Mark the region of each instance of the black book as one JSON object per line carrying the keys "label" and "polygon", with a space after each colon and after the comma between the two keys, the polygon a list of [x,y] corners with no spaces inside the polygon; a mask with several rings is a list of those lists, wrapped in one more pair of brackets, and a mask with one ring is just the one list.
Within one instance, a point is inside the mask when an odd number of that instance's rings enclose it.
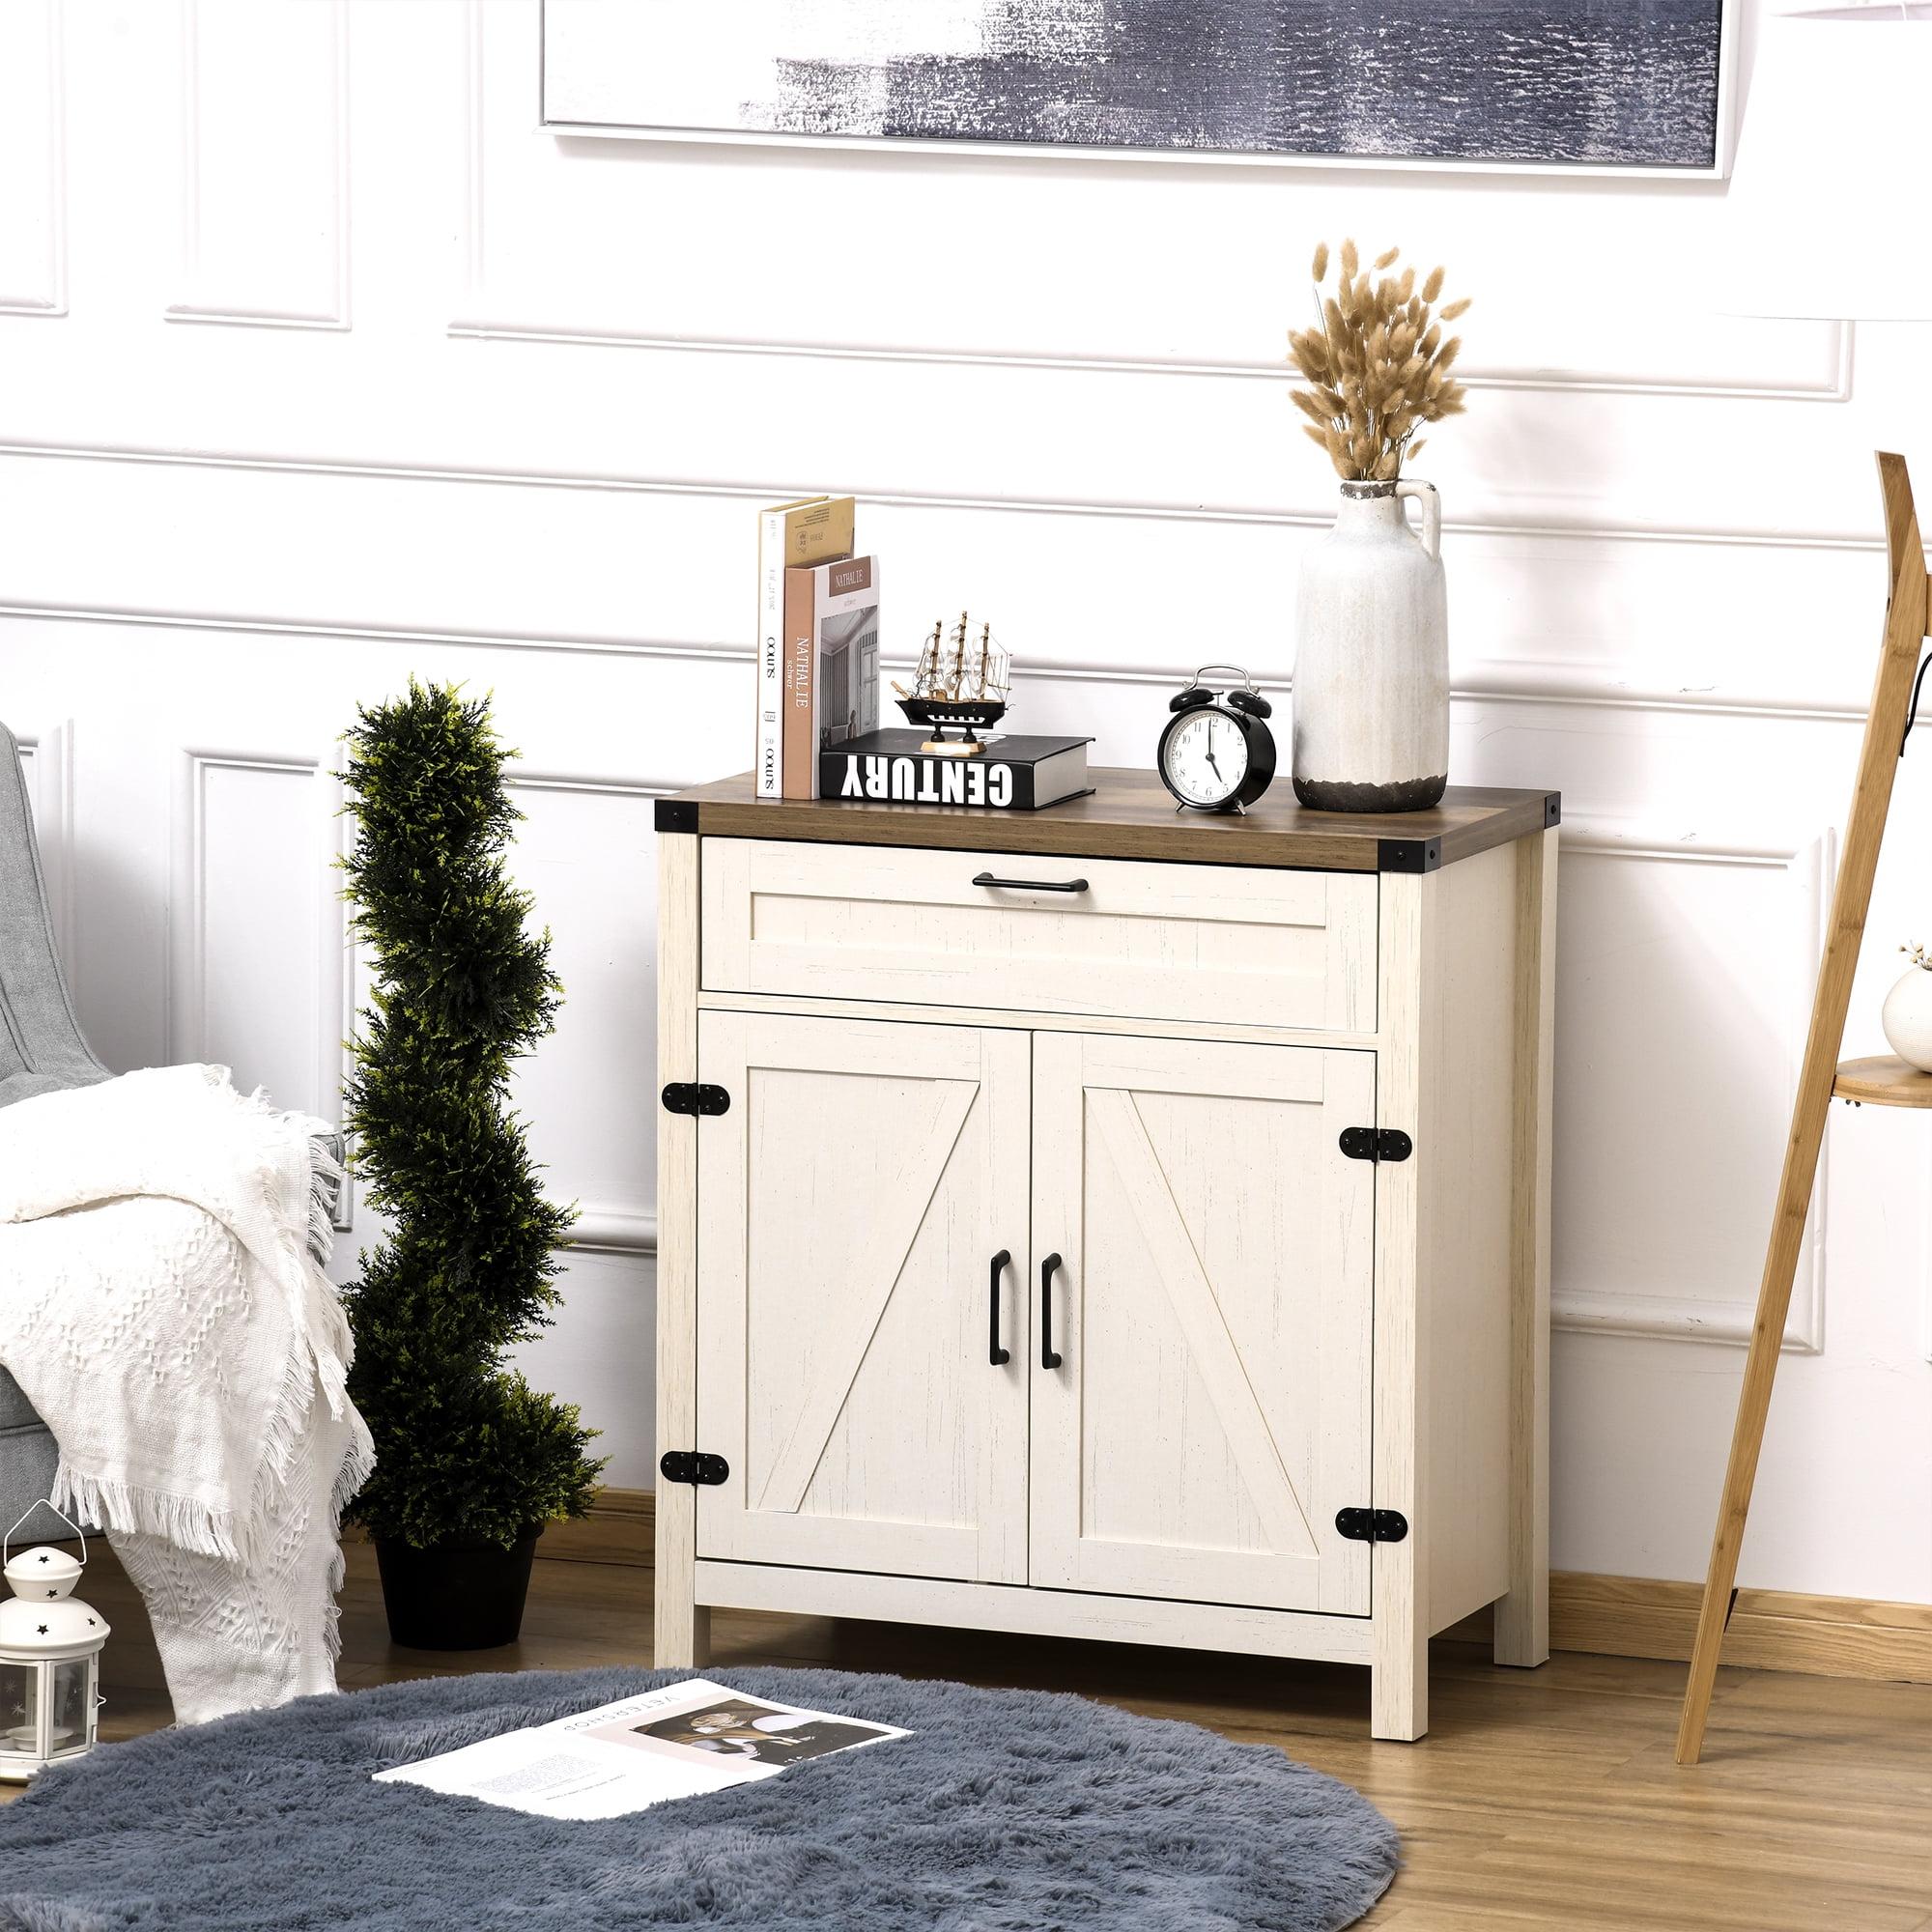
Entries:
{"label": "black book", "polygon": [[819,796],[822,800],[980,808],[991,810],[1035,810],[1088,792],[1087,749],[1092,739],[1007,735],[987,738],[983,752],[972,757],[922,753],[924,734],[915,729],[886,729],[866,734],[819,752]]}

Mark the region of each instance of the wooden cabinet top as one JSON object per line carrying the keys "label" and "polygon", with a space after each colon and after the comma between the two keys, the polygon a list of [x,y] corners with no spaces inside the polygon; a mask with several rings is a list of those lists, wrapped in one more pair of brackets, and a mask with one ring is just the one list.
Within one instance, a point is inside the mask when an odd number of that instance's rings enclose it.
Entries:
{"label": "wooden cabinet top", "polygon": [[657,830],[707,836],[1354,871],[1429,871],[1557,824],[1561,794],[1538,790],[1452,787],[1433,810],[1394,814],[1329,813],[1301,809],[1284,781],[1243,815],[1177,811],[1174,800],[1152,771],[1100,767],[1092,769],[1093,793],[1033,812],[878,802],[758,800],[750,772],[658,800]]}

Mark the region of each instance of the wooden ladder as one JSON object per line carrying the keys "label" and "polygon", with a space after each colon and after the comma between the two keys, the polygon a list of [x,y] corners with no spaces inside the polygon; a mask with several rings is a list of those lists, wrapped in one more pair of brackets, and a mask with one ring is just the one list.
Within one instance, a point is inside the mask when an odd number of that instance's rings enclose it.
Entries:
{"label": "wooden ladder", "polygon": [[1787,1314],[1830,1102],[1836,1095],[1884,1105],[1932,1107],[1932,1078],[1890,1057],[1837,1065],[1845,1020],[1895,774],[1913,707],[1915,676],[1928,626],[1928,576],[1906,462],[1896,454],[1878,454],[1891,588],[1877,678],[1865,730],[1823,959],[1790,1126],[1677,1741],[1676,1762],[1691,1766],[1699,1758]]}

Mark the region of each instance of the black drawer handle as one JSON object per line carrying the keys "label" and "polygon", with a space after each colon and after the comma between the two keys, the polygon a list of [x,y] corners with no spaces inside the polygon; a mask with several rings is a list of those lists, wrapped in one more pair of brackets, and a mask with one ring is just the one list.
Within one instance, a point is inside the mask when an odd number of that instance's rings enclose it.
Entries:
{"label": "black drawer handle", "polygon": [[1058,1370],[1063,1364],[1063,1356],[1052,1349],[1052,1300],[1051,1286],[1053,1274],[1063,1265],[1063,1257],[1057,1252],[1048,1256],[1041,1264],[1041,1365],[1046,1370]]}
{"label": "black drawer handle", "polygon": [[1069,894],[1086,894],[1090,889],[1089,881],[1083,878],[1057,882],[1000,878],[984,872],[975,876],[972,883],[978,887],[1034,892],[1048,892]]}
{"label": "black drawer handle", "polygon": [[1001,1345],[1001,1280],[1003,1272],[1010,1264],[1010,1252],[1002,1249],[991,1259],[989,1288],[989,1363],[996,1368],[1009,1363],[1011,1353]]}

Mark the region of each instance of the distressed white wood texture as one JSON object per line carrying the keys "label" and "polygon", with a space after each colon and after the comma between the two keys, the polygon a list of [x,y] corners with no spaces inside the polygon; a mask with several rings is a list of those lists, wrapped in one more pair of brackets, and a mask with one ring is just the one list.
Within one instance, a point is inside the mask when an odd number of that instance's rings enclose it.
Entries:
{"label": "distressed white wood texture", "polygon": [[[1340,1538],[1335,1513],[1368,1497],[1374,1168],[1339,1152],[1340,1131],[1373,1119],[1375,1068],[1367,1053],[1042,1035],[1035,1039],[1032,1579],[1036,1585],[1365,1616],[1369,1610],[1369,1547]],[[1052,1286],[1056,1370],[1041,1365],[1038,1271],[1054,1251],[1064,1258]]]}
{"label": "distressed white wood texture", "polygon": [[[698,1122],[697,1446],[727,1458],[729,1480],[698,1491],[698,1549],[703,1556],[1015,1583],[1027,1580],[1027,1369],[1023,1350],[1029,1139],[1029,1037],[1020,1032],[712,1012],[699,1014],[699,1078],[731,1094],[729,1112]],[[989,1362],[990,1259],[1004,1248],[1014,1258],[1000,1281],[1007,1365]]]}
{"label": "distressed white wood texture", "polygon": [[[1406,1161],[1375,1165],[1373,1385],[1373,1507],[1400,1512],[1409,1524],[1405,1540],[1372,1545],[1374,1617],[1371,1731],[1378,1738],[1412,1742],[1428,1729],[1429,1555],[1436,1527],[1424,1514],[1423,1448],[1430,1430],[1429,1332],[1420,1319],[1422,1211],[1420,1179],[1427,1150]],[[1423,1107],[1425,991],[1422,980],[1442,873],[1384,875],[1380,910],[1380,1012],[1386,1039],[1377,1058],[1376,1122],[1417,1138]]]}
{"label": "distressed white wood texture", "polygon": [[[960,1005],[992,1004],[1123,1016],[1367,1031],[1375,1026],[1376,882],[1374,876],[1261,870],[1231,895],[1216,868],[1115,860],[1056,861],[991,850],[976,853],[742,839],[706,839],[703,964],[705,989]],[[1004,879],[1086,884],[1080,893],[978,887],[980,872]]]}
{"label": "distressed white wood texture", "polygon": [[1430,1385],[1418,1394],[1417,1515],[1427,1526],[1426,1629],[1436,1632],[1502,1595],[1509,1588],[1513,1434],[1518,1397],[1512,1302],[1515,1218],[1520,1205],[1513,1178],[1516,1128],[1518,851],[1539,845],[1542,835],[1459,863],[1425,881],[1425,941],[1420,965],[1420,1085],[1414,1155],[1419,1225],[1413,1278],[1420,1356]]}
{"label": "distressed white wood texture", "polygon": [[[831,155],[561,141],[539,134],[535,0],[344,3],[348,309],[329,281],[327,10],[307,0],[253,0],[281,122],[252,142],[222,118],[248,88],[243,23],[204,33],[210,306],[350,317],[354,328],[168,326],[166,308],[197,298],[183,274],[183,10],[19,0],[0,14],[0,348],[8,373],[0,444],[0,715],[45,752],[68,723],[70,973],[93,1042],[118,1067],[156,1064],[166,1034],[175,774],[189,749],[319,756],[364,701],[420,672],[486,689],[532,770],[680,784],[747,766],[753,511],[812,487],[859,490],[866,541],[893,560],[888,657],[962,602],[986,611],[1019,654],[1015,729],[1094,733],[1097,761],[1147,765],[1171,692],[1231,639],[1288,721],[1293,573],[1333,514],[1334,486],[1281,397],[1282,327],[1304,310],[1311,244],[1350,233],[1445,263],[1465,294],[1471,404],[1423,459],[1445,502],[1456,781],[1562,787],[1566,809],[1552,1217],[1557,1308],[1634,1320],[1557,1334],[1552,1370],[1552,1553],[1562,1568],[1701,1577],[1742,1357],[1673,1318],[1748,1305],[1788,1109],[1787,1027],[1808,1006],[1805,853],[1844,809],[1885,576],[1867,453],[1882,445],[1932,460],[1920,331],[1721,317],[1705,272],[1723,202],[1705,185]],[[1741,1581],[1804,1592],[1932,1602],[1932,1520],[1900,1520],[1894,1495],[1932,1492],[1918,1310],[1932,1181],[1918,1136],[1843,1107],[1815,1235],[1822,1352],[1786,1358]],[[529,793],[541,900],[570,967],[564,1028],[536,1060],[582,1107],[546,1099],[531,1125],[559,1197],[581,1200],[623,1245],[571,1257],[557,1327],[519,1358],[528,1373],[583,1400],[619,1484],[653,1480],[649,1154],[612,1156],[613,1122],[656,1093],[637,933],[653,890],[627,803],[597,813]],[[1932,828],[1932,760],[1903,764],[1846,1053],[1883,1051],[1877,1012],[1903,941],[1926,938],[1918,832]],[[804,195],[895,242],[891,274],[770,285],[740,237]],[[283,991],[245,952],[223,979],[209,1050],[235,1059]],[[216,895],[232,905],[306,856],[256,852]],[[1577,823],[1641,829],[1629,858],[1581,857]],[[1679,863],[1697,850],[1787,855],[1756,869]],[[299,219],[249,213],[256,182]]]}
{"label": "distressed white wood texture", "polygon": [[[659,1454],[697,1448],[698,1119],[668,1115],[657,1142],[657,1182],[663,1208],[657,1256],[656,1426]],[[698,839],[668,834],[659,843],[657,1055],[662,1079],[688,1081],[697,1078]],[[688,1485],[661,1484],[654,1513],[654,1663],[659,1668],[702,1666],[708,1660],[708,1612],[695,1598],[698,1492]]]}
{"label": "distressed white wood texture", "polygon": [[696,1573],[698,1595],[706,1606],[725,1606],[1041,1634],[1355,1663],[1369,1662],[1370,1627],[1363,1618],[922,1578],[700,1560]]}
{"label": "distressed white wood texture", "polygon": [[[1031,1008],[981,1007],[947,1008],[948,1023],[1010,1026],[1037,1032],[1087,1033],[1269,1045],[1351,1046],[1374,1050],[1378,1035],[1256,1026],[1226,1026],[1199,1020],[1176,1021],[1128,1017],[1115,1018],[1090,1013],[1057,1013]],[[722,1010],[820,1012],[828,1015],[916,1022],[930,1020],[932,1008],[910,1001],[849,1001],[801,995],[723,993],[706,990],[700,993],[699,1006]]]}

